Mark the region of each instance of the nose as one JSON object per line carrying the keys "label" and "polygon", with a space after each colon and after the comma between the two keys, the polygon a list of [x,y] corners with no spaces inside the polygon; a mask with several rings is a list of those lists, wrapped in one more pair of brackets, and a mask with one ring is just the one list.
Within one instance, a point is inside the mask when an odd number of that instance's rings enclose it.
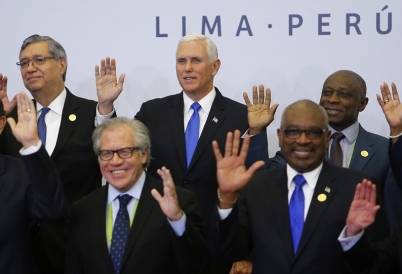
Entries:
{"label": "nose", "polygon": [[37,69],[35,65],[34,64],[34,60],[30,60],[26,69],[28,71],[33,71]]}
{"label": "nose", "polygon": [[113,156],[109,161],[110,164],[113,165],[118,165],[122,163],[123,161],[122,157],[121,159],[117,152],[116,150],[113,154]]}
{"label": "nose", "polygon": [[185,67],[185,71],[187,72],[192,71],[192,65],[191,61],[187,61]]}
{"label": "nose", "polygon": [[297,140],[298,143],[303,143],[301,144],[308,143],[311,141],[311,140],[307,137],[306,132],[301,132],[301,133],[298,139]]}
{"label": "nose", "polygon": [[339,97],[337,92],[333,92],[330,96],[328,96],[327,100],[329,100],[327,101],[331,103],[338,102],[339,102]]}

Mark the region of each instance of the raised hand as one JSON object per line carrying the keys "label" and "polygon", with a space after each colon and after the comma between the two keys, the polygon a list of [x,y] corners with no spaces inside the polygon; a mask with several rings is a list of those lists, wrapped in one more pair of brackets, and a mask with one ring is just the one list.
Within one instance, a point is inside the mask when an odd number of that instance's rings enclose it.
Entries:
{"label": "raised hand", "polygon": [[346,222],[346,237],[354,236],[360,233],[364,229],[371,225],[375,220],[375,216],[380,207],[379,205],[376,205],[376,186],[369,181],[365,179],[357,185],[354,197],[350,207]]}
{"label": "raised hand", "polygon": [[164,195],[162,197],[156,189],[152,189],[151,193],[153,197],[157,200],[160,206],[163,213],[172,221],[177,221],[181,219],[183,215],[183,213],[179,205],[174,183],[169,170],[164,167],[156,171],[161,177],[163,181],[164,189],[163,187]]}
{"label": "raised hand", "polygon": [[384,113],[388,123],[389,123],[390,127],[402,128],[402,107],[397,90],[397,86],[393,83],[391,84],[392,90],[392,95],[391,93],[387,84],[388,83],[384,83],[384,84],[380,86],[381,92],[381,96],[377,94],[377,100]]}
{"label": "raised hand", "polygon": [[13,134],[18,141],[26,148],[32,146],[36,146],[39,140],[38,133],[37,124],[37,120],[36,111],[33,102],[24,92],[20,92],[20,93],[16,95],[16,98],[18,110],[18,122],[17,124],[13,118],[7,118],[7,122],[8,122],[11,128]]}
{"label": "raised hand", "polygon": [[227,203],[220,203],[220,208],[229,208],[236,199],[238,192],[247,185],[255,172],[264,165],[264,161],[257,161],[248,169],[246,169],[245,162],[249,146],[250,138],[248,135],[245,137],[241,149],[239,149],[240,145],[240,131],[236,130],[234,134],[230,131],[227,135],[224,157],[223,157],[215,140],[212,144],[217,164],[217,176],[219,187],[220,199]]}
{"label": "raised hand", "polygon": [[97,92],[99,106],[99,110],[100,114],[105,115],[109,114],[113,109],[113,103],[117,98],[123,90],[124,79],[126,75],[124,73],[120,75],[118,83],[117,81],[116,72],[116,64],[115,59],[111,59],[107,56],[106,59],[102,59],[100,69],[98,65],[95,66],[95,72]]}
{"label": "raised hand", "polygon": [[14,107],[16,106],[16,96],[10,101],[9,101],[7,93],[7,86],[8,78],[0,73],[0,99],[1,99],[3,103],[3,107],[5,111],[6,115],[11,112]]}
{"label": "raised hand", "polygon": [[264,85],[259,85],[259,90],[257,93],[257,86],[253,86],[253,105],[250,101],[246,92],[243,93],[243,97],[245,101],[248,111],[248,121],[250,129],[249,134],[254,135],[264,131],[267,126],[274,120],[274,116],[279,104],[274,104],[271,108],[271,92],[269,88],[266,89],[265,99],[264,96]]}

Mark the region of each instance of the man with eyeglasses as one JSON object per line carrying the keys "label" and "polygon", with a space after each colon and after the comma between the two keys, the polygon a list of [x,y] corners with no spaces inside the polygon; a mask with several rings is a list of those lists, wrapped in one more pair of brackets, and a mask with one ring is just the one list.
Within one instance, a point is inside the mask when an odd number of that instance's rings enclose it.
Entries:
{"label": "man with eyeglasses", "polygon": [[119,117],[106,121],[97,127],[93,134],[93,148],[99,159],[100,169],[108,184],[73,204],[66,265],[66,273],[70,274],[82,273],[115,274],[134,273],[138,274],[161,273],[206,274],[208,265],[208,253],[205,236],[205,226],[199,214],[195,193],[175,186],[169,170],[163,167],[157,170],[163,182],[152,177],[145,170],[149,164],[151,145],[148,129],[139,120]]}
{"label": "man with eyeglasses", "polygon": [[[117,83],[115,61],[108,58],[101,61],[101,68],[96,67],[96,78],[98,102],[78,97],[72,94],[65,85],[66,75],[68,65],[66,52],[60,43],[48,36],[32,35],[23,41],[20,52],[18,65],[21,71],[22,80],[34,99],[35,106],[38,119],[39,135],[48,153],[51,157],[62,179],[64,193],[69,203],[72,203],[88,194],[102,185],[102,178],[97,161],[97,157],[93,154],[91,136],[95,126],[114,115],[113,103],[122,90],[125,74],[121,75]],[[34,224],[32,231],[34,249],[40,273],[63,273],[67,235],[67,222],[48,224]],[[0,152],[7,155],[18,156],[19,145],[11,133],[10,127],[6,126],[3,133],[0,137]],[[0,96],[2,100],[8,117],[16,119],[18,110],[15,106],[15,99],[9,100],[7,96],[7,78],[0,73]]]}
{"label": "man with eyeglasses", "polygon": [[[346,70],[341,70],[333,73],[325,80],[322,89],[319,104],[324,107],[328,115],[331,134],[330,142],[327,156],[329,161],[336,165],[355,170],[366,172],[373,178],[373,182],[377,185],[378,196],[378,202],[381,206],[375,224],[377,232],[371,240],[376,241],[381,239],[389,235],[390,228],[395,229],[402,220],[402,192],[397,186],[391,170],[388,155],[388,140],[384,137],[378,135],[365,130],[358,120],[359,113],[364,111],[367,105],[369,100],[366,96],[367,87],[364,79],[358,74],[352,71]],[[265,158],[266,162],[266,166],[271,168],[280,166],[284,166],[286,162],[280,150],[273,158],[269,159]]]}
{"label": "man with eyeglasses", "polygon": [[244,163],[248,148],[248,137],[240,150],[239,132],[229,133],[226,143],[224,155],[220,152],[217,142],[212,143],[217,161],[218,195],[218,207],[213,217],[214,225],[211,226],[211,245],[221,252],[222,259],[232,262],[253,253],[253,273],[292,273],[296,274],[315,273],[331,273],[335,274],[350,273],[342,257],[342,251],[337,241],[338,236],[343,227],[354,192],[355,186],[368,176],[363,173],[339,167],[325,161],[325,156],[329,145],[331,133],[328,129],[328,117],[324,108],[309,100],[301,100],[290,105],[284,110],[280,127],[277,132],[281,149],[287,163],[286,166],[274,169],[268,169],[254,173],[264,162],[259,160],[247,170]]}

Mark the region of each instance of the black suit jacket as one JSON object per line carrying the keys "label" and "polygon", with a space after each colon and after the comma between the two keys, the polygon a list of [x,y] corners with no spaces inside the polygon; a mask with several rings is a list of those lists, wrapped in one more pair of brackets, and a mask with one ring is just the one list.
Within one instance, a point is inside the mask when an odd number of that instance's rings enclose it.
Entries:
{"label": "black suit jacket", "polygon": [[[163,186],[162,182],[153,178],[147,174],[124,254],[121,271],[120,273],[136,273],[140,274],[159,273],[206,273],[207,261],[207,251],[205,237],[205,228],[202,220],[198,212],[197,203],[193,193],[180,188],[176,188],[180,206],[187,216],[186,229],[184,235],[180,237],[176,236],[157,202],[151,195],[151,189],[155,188],[163,194]],[[66,273],[77,274],[82,273],[115,274],[107,247],[106,232],[106,218],[107,186],[104,186],[74,204],[72,210],[68,252],[67,256]]]}
{"label": "black suit jacket", "polygon": [[14,157],[0,155],[0,273],[8,273],[12,274],[27,273],[37,273],[29,237],[29,228],[31,220],[40,221],[49,221],[60,220],[66,218],[68,213],[68,204],[63,195],[59,174],[55,171],[54,166],[43,146],[38,152],[27,156],[21,156],[22,160]]}
{"label": "black suit jacket", "polygon": [[399,228],[395,230],[391,236],[376,244],[370,244],[365,234],[363,236],[351,249],[344,253],[346,259],[351,267],[354,271],[354,273],[376,273],[380,274],[397,273],[401,273],[402,267],[402,225]]}
{"label": "black suit jacket", "polygon": [[[62,114],[62,118],[56,145],[51,157],[61,177],[64,192],[67,199],[70,204],[101,186],[102,179],[97,158],[92,148],[92,133],[95,127],[94,123],[97,102],[77,97],[66,88],[67,94]],[[48,257],[54,267],[58,269],[62,269],[64,265],[67,231],[67,225],[64,223],[40,224],[40,231],[42,242]],[[19,156],[18,152],[21,146],[12,134],[11,129],[7,123],[3,132],[0,136],[0,153],[8,155]],[[7,116],[17,119],[17,108],[16,108]]]}
{"label": "black suit jacket", "polygon": [[[213,221],[217,224],[211,228],[211,239],[215,238],[221,239],[212,244],[212,248],[220,249],[224,260],[235,261],[249,255],[250,251],[253,250],[253,273],[265,273],[270,272],[278,274],[283,273],[332,273],[336,274],[349,273],[342,256],[342,250],[337,239],[345,224],[346,217],[355,191],[356,184],[360,182],[367,177],[364,173],[338,167],[324,161],[323,167],[317,182],[305,222],[297,253],[293,255],[293,247],[289,217],[287,178],[286,167],[284,167],[257,172],[249,184],[245,189],[240,200],[226,219],[221,222],[216,209]],[[317,199],[320,194],[326,195],[326,200],[322,202]]]}
{"label": "black suit jacket", "polygon": [[170,171],[174,180],[175,184],[185,188],[191,190],[195,193],[200,204],[200,212],[208,227],[211,213],[214,209],[218,184],[216,177],[216,162],[212,147],[212,141],[217,140],[221,151],[223,151],[227,133],[237,129],[242,131],[248,127],[246,106],[227,98],[223,97],[216,87],[216,96],[213,103],[205,125],[201,134],[189,168],[186,165],[186,155],[184,125],[184,117],[183,110],[184,106],[182,93],[159,99],[156,99],[143,103],[140,110],[135,117],[144,123],[150,131],[151,135],[151,152],[152,160],[148,170],[149,174],[157,176],[156,169],[166,166]]}

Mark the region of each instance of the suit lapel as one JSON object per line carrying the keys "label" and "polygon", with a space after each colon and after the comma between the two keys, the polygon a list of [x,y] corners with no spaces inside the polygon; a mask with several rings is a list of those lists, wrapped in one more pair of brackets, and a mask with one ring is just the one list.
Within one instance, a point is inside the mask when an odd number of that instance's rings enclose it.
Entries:
{"label": "suit lapel", "polygon": [[287,254],[289,258],[289,261],[292,261],[294,256],[293,253],[293,241],[291,235],[290,224],[290,220],[288,200],[287,175],[286,171],[286,167],[282,167],[280,172],[278,172],[273,181],[273,184],[268,184],[269,188],[269,197],[268,201],[272,201],[272,207],[276,220],[275,224],[278,225],[278,230]]}
{"label": "suit lapel", "polygon": [[154,198],[152,197],[151,193],[151,189],[156,188],[160,193],[164,191],[160,189],[153,184],[152,179],[147,173],[146,178],[138,205],[137,209],[127,242],[122,263],[121,269],[123,269],[125,263],[130,256],[131,252],[133,251],[134,247],[140,236],[155,206],[159,206]]}
{"label": "suit lapel", "polygon": [[190,170],[194,165],[206,149],[207,149],[211,146],[213,138],[216,132],[221,125],[224,121],[226,117],[225,109],[226,109],[224,98],[217,88],[215,88],[216,92],[216,95],[212,105],[204,127],[199,139],[198,143],[188,170]]}
{"label": "suit lapel", "polygon": [[375,143],[372,139],[369,133],[359,125],[359,131],[353,153],[349,168],[355,170],[363,170],[366,165],[374,155],[375,151],[374,146],[375,148]]}
{"label": "suit lapel", "polygon": [[[333,198],[336,193],[338,187],[336,181],[337,176],[330,167],[328,163],[324,161],[322,170],[321,171],[314,191],[304,226],[298,249],[296,256],[302,252],[307,243],[308,243],[325,212],[328,206],[331,202]],[[319,201],[318,198],[319,195],[325,195],[325,201]]]}
{"label": "suit lapel", "polygon": [[169,120],[171,128],[171,132],[173,139],[179,158],[180,163],[184,172],[187,168],[186,157],[185,145],[184,122],[184,111],[183,94],[182,92],[173,97],[170,106],[169,116]]}
{"label": "suit lapel", "polygon": [[66,99],[63,108],[60,127],[58,136],[55,148],[51,156],[53,160],[56,158],[71,135],[77,123],[77,120],[81,118],[78,113],[79,105],[77,98],[66,88]]}

